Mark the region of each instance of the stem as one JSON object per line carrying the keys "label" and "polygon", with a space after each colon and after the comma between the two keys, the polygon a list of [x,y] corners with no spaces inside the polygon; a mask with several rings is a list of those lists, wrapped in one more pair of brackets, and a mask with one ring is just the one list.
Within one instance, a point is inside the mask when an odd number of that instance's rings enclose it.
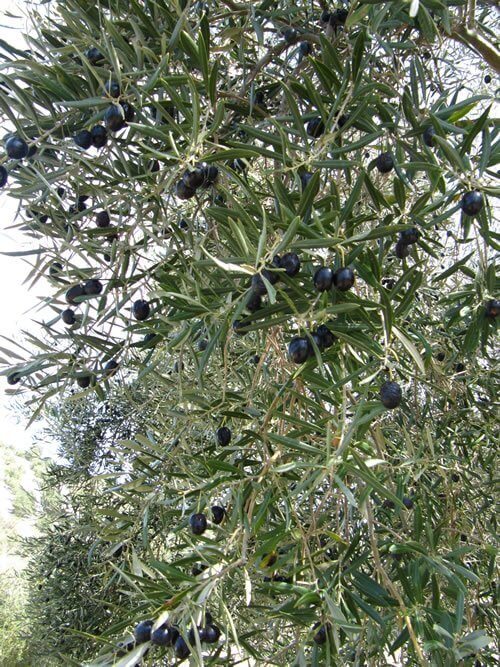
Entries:
{"label": "stem", "polygon": [[454,40],[460,42],[476,52],[498,73],[500,73],[500,51],[490,42],[475,29],[469,29],[465,24],[455,24],[449,36]]}
{"label": "stem", "polygon": [[468,0],[468,9],[467,24],[467,28],[473,29],[475,25],[475,18],[476,0]]}

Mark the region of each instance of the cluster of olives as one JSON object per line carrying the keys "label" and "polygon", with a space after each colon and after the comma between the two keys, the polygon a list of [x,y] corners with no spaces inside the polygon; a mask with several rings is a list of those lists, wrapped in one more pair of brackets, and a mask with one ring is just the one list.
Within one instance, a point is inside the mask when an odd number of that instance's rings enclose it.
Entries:
{"label": "cluster of olives", "polygon": [[186,170],[181,179],[177,182],[175,190],[177,197],[182,200],[187,200],[191,198],[196,194],[196,190],[200,188],[207,188],[213,185],[217,180],[219,172],[218,168],[214,165],[203,164],[191,170]]}
{"label": "cluster of olives", "polygon": [[[133,121],[135,117],[135,109],[130,103],[120,99],[122,90],[117,82],[111,80],[105,83],[104,90],[105,96],[113,99],[112,103],[108,106],[104,114],[104,125],[96,125],[90,130],[85,129],[78,132],[73,138],[76,145],[86,150],[92,147],[99,149],[104,147],[107,143],[108,139],[108,131],[113,132],[117,132],[124,128],[128,123]],[[86,52],[87,58],[92,65],[97,65],[104,58],[98,49],[93,48]]]}
{"label": "cluster of olives", "polygon": [[[198,536],[203,534],[208,529],[208,520],[205,514],[201,513],[195,513],[191,515],[189,522],[192,533]],[[212,518],[212,523],[219,526],[224,520],[226,513],[225,508],[217,505],[211,506]]]}
{"label": "cluster of olives", "polygon": [[[272,262],[272,268],[265,268],[259,273],[253,275],[251,281],[251,288],[248,295],[246,303],[246,309],[251,313],[258,311],[262,306],[262,299],[267,292],[265,280],[274,286],[280,279],[280,274],[285,273],[288,277],[293,278],[299,273],[301,266],[300,257],[295,253],[289,252],[281,256],[274,256]],[[242,335],[248,332],[246,328],[250,320],[245,319],[233,321],[233,330],[238,334]]]}
{"label": "cluster of olives", "polygon": [[[67,303],[74,306],[78,305],[82,298],[86,296],[96,296],[102,293],[103,287],[102,283],[97,279],[89,279],[84,283],[75,285],[68,289],[65,296]],[[68,308],[61,312],[61,318],[66,325],[74,325],[77,321],[75,312],[72,308]]]}
{"label": "cluster of olives", "polygon": [[316,330],[311,333],[309,337],[294,337],[290,342],[288,348],[288,354],[291,360],[297,364],[301,364],[311,357],[313,357],[315,352],[311,339],[321,353],[332,346],[335,340],[335,337],[326,325],[320,325]]}
{"label": "cluster of olives", "polygon": [[[104,125],[96,125],[89,130],[81,130],[73,137],[76,144],[85,150],[91,147],[103,148],[108,140],[108,131],[117,132],[134,119],[135,111],[132,105],[123,99],[120,83],[110,79],[104,84],[104,96],[112,100],[104,114]],[[281,257],[274,257],[271,269],[266,268],[252,277],[252,284],[246,307],[251,314],[262,306],[262,298],[266,293],[266,281],[273,285],[279,280],[280,272],[274,269],[281,269],[290,277],[294,277],[300,270],[300,258],[294,253],[287,253]],[[177,197],[184,200],[194,196],[198,188],[207,188],[216,182],[219,172],[216,166],[203,163],[185,171],[175,188]],[[320,351],[327,349],[333,342],[333,334],[323,325],[306,337],[295,337],[289,345],[289,356],[297,363],[301,363],[315,353],[313,342]],[[341,291],[349,290],[354,282],[354,275],[351,269],[345,267],[333,272],[329,267],[322,267],[314,274],[314,285],[319,292],[329,290],[332,286]],[[100,280],[92,279],[82,284],[71,287],[65,297],[70,306],[77,306],[82,297],[99,295],[103,289]],[[36,148],[17,135],[10,135],[5,144],[7,156],[12,159],[21,160],[36,154]],[[473,190],[463,194],[460,204],[461,209],[466,216],[477,216],[483,208],[483,196],[479,191]],[[417,242],[420,232],[415,228],[402,231],[394,252],[401,260],[409,255],[411,245]],[[333,11],[324,10],[320,21],[337,29],[345,23],[348,13],[346,9],[340,8]],[[132,315],[138,321],[145,321],[151,314],[150,302],[139,298],[132,305]],[[382,152],[376,158],[375,165],[382,174],[389,173],[394,167],[394,158],[390,152]],[[325,132],[325,123],[320,116],[307,121],[306,130],[308,135],[316,139]],[[113,231],[112,241],[116,236],[108,212],[103,210],[96,215],[96,226]],[[84,53],[91,66],[98,66],[106,59],[97,47],[92,47]],[[69,327],[77,323],[77,316],[73,308],[67,308],[61,312],[61,320]],[[423,142],[430,147],[434,146],[435,128],[427,124],[422,134]],[[490,300],[485,307],[485,317],[495,319],[498,313],[498,301]],[[286,43],[298,43],[299,35],[295,28],[288,28],[283,33]],[[304,41],[299,43],[300,57],[311,55],[313,47],[310,42]],[[248,320],[237,320],[232,326],[237,334],[245,334]],[[255,90],[253,103],[265,109],[264,92]],[[86,387],[91,384],[92,376],[87,373],[77,377],[78,386]],[[84,198],[80,197],[77,204],[70,206],[69,213],[76,213],[85,210]],[[0,165],[0,188],[7,184],[8,172],[4,165]],[[243,171],[246,167],[245,161],[236,158],[230,165],[234,170]],[[114,360],[110,361],[116,368],[105,366],[105,376],[114,373],[119,364]],[[306,187],[312,175],[306,172],[301,174],[302,187]],[[8,378],[10,384],[18,383],[20,376],[13,372]],[[337,127],[342,127],[348,118],[342,114],[337,120]],[[47,220],[47,216],[35,213],[31,214],[43,223]]]}
{"label": "cluster of olives", "polygon": [[355,279],[354,272],[349,267],[342,267],[335,271],[328,267],[321,267],[317,269],[312,280],[317,291],[322,292],[330,290],[332,286],[339,291],[343,292],[347,291],[353,287]]}
{"label": "cluster of olives", "polygon": [[[288,348],[288,353],[291,360],[297,364],[302,364],[308,359],[314,356],[315,352],[311,339],[321,353],[333,345],[335,338],[326,325],[321,325],[307,337],[294,337],[290,342]],[[342,267],[335,271],[328,267],[321,267],[316,270],[313,278],[313,282],[317,291],[324,292],[330,290],[333,286],[340,291],[348,291],[354,285],[355,277],[353,271],[347,267]]]}
{"label": "cluster of olives", "polygon": [[335,30],[341,28],[345,23],[347,19],[348,15],[348,10],[344,8],[338,8],[333,11],[324,10],[321,15],[320,21],[324,24],[328,24]]}
{"label": "cluster of olives", "polygon": [[[315,117],[307,122],[306,127],[306,132],[309,136],[313,138],[317,138],[324,134],[326,128],[323,119],[320,117]],[[348,115],[341,114],[336,120],[333,129],[337,130],[342,128],[348,120]]]}
{"label": "cluster of olives", "polygon": [[[154,620],[149,619],[139,623],[134,630],[134,641],[130,642],[125,645],[121,644],[119,648],[130,650],[136,645],[148,642],[155,646],[159,646],[167,648],[172,647],[176,658],[183,660],[187,658],[191,652],[189,645],[182,636],[178,628],[167,621],[154,629]],[[191,646],[196,646],[196,635],[201,643],[212,644],[216,644],[221,636],[221,632],[218,626],[214,624],[212,616],[208,611],[205,615],[205,624],[201,627],[191,628],[188,633],[188,641]]]}
{"label": "cluster of olives", "polygon": [[106,145],[108,138],[107,131],[105,127],[101,125],[95,125],[90,131],[85,129],[80,131],[74,135],[73,140],[76,145],[85,150],[87,150],[92,147],[97,148],[102,148]]}

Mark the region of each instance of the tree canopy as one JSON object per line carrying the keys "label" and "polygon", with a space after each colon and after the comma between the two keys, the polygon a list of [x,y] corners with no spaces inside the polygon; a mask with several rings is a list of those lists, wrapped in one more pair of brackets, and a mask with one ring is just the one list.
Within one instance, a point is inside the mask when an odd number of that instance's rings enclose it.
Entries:
{"label": "tree canopy", "polygon": [[[33,245],[16,253],[31,262],[30,282],[49,281],[42,322],[4,349],[5,374],[13,392],[25,392],[36,416],[49,415],[65,461],[52,472],[73,500],[45,536],[60,570],[49,590],[58,611],[44,621],[56,633],[61,614],[80,640],[60,647],[61,660],[95,657],[95,665],[163,664],[160,660],[191,656],[194,664],[349,665],[495,664],[495,474],[496,330],[500,306],[495,271],[499,235],[493,224],[499,147],[493,103],[500,67],[495,33],[499,18],[491,4],[440,0],[353,3],[336,7],[310,0],[247,3],[227,1],[56,0],[31,7],[27,49],[1,43],[0,104],[5,133],[0,182],[19,203],[18,225]],[[95,621],[77,612],[96,581]]]}

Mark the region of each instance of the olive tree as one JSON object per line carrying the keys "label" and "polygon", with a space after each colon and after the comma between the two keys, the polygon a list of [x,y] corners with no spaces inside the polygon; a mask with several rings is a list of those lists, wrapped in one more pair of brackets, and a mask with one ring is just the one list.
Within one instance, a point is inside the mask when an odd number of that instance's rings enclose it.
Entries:
{"label": "olive tree", "polygon": [[[52,405],[88,403],[96,419],[117,391],[126,408],[115,413],[117,439],[104,449],[90,447],[85,464],[72,455],[76,475],[94,483],[86,501],[94,531],[122,548],[119,576],[128,604],[115,604],[109,626],[94,638],[103,645],[95,664],[162,664],[163,655],[200,664],[466,664],[495,662],[494,547],[495,330],[500,306],[494,270],[499,238],[493,226],[499,146],[492,108],[500,64],[495,37],[499,20],[492,3],[424,1],[362,2],[330,7],[324,1],[192,2],[58,0],[32,7],[28,51],[4,44],[0,103],[6,131],[1,183],[19,202],[19,226],[33,241],[32,249],[19,251],[33,262],[29,279],[49,281],[42,326],[10,344],[5,374],[13,392],[25,392],[36,416]],[[133,426],[125,437],[118,426],[133,414]]]}

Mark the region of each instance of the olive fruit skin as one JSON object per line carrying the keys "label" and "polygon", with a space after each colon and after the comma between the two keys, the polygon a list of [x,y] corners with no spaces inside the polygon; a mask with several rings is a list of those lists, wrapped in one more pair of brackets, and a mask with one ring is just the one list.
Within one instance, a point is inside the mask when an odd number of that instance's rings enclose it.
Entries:
{"label": "olive fruit skin", "polygon": [[186,659],[190,654],[190,650],[188,646],[183,637],[179,635],[176,640],[174,646],[174,652],[176,657],[180,659]]}
{"label": "olive fruit skin", "polygon": [[266,286],[264,282],[263,277],[270,283],[273,285],[279,280],[279,275],[273,272],[266,269],[263,269],[261,273],[255,274],[252,276],[251,285],[253,293],[263,297],[267,292]]}
{"label": "olive fruit skin", "polygon": [[204,180],[202,186],[203,188],[207,188],[213,185],[218,178],[219,170],[215,165],[203,165]]}
{"label": "olive fruit skin", "polygon": [[462,199],[460,204],[461,208],[465,215],[470,216],[476,216],[482,210],[484,202],[483,197],[481,193],[477,191],[469,191],[463,195]]}
{"label": "olive fruit skin", "polygon": [[333,282],[333,272],[330,268],[326,267],[321,267],[315,272],[313,279],[314,285],[317,290],[321,292],[331,289]]}
{"label": "olive fruit skin", "polygon": [[376,159],[376,167],[380,173],[389,173],[394,167],[394,160],[390,152],[385,152],[378,155]]}
{"label": "olive fruit skin", "polygon": [[262,307],[262,298],[260,294],[253,291],[249,295],[246,305],[247,310],[251,313],[254,313]]}
{"label": "olive fruit skin", "polygon": [[281,258],[279,262],[279,268],[285,269],[285,273],[290,277],[295,277],[299,272],[301,267],[300,258],[296,253],[290,252],[284,254]]}
{"label": "olive fruit skin", "polygon": [[329,24],[336,28],[344,25],[347,19],[348,14],[348,10],[344,8],[339,8],[330,14],[329,19]]}
{"label": "olive fruit skin", "polygon": [[74,300],[85,295],[85,291],[84,286],[80,284],[81,285],[76,285],[68,289],[66,293],[65,298],[68,304],[72,305],[76,305],[78,303]]}
{"label": "olive fruit skin", "polygon": [[104,60],[104,56],[103,55],[96,47],[92,47],[85,52],[85,55],[89,61],[92,65],[95,65]]}
{"label": "olive fruit skin", "polygon": [[261,91],[256,91],[253,98],[252,103],[253,101],[253,105],[258,106],[262,109],[265,110],[267,109],[264,93]]}
{"label": "olive fruit skin", "polygon": [[306,56],[312,53],[312,46],[310,42],[304,41],[299,43],[299,47],[300,53],[302,56]]}
{"label": "olive fruit skin", "polygon": [[0,188],[3,188],[6,184],[8,180],[8,173],[6,168],[2,165],[1,167],[0,165]]}
{"label": "olive fruit skin", "polygon": [[239,158],[237,158],[230,163],[230,167],[236,172],[242,174],[240,173],[244,173],[247,169],[247,164],[243,159]]}
{"label": "olive fruit skin", "polygon": [[134,629],[134,637],[137,644],[145,643],[151,639],[151,634],[152,628],[154,624],[153,620],[148,619],[139,623]]}
{"label": "olive fruit skin", "polygon": [[208,624],[202,629],[200,633],[200,640],[206,643],[211,644],[217,643],[221,635],[221,631],[216,625],[212,624]]}
{"label": "olive fruit skin", "polygon": [[321,117],[317,117],[312,119],[307,123],[306,127],[306,131],[309,136],[314,138],[318,138],[323,134],[325,130],[325,126],[323,121]]}
{"label": "olive fruit skin", "polygon": [[82,375],[78,377],[77,378],[77,384],[79,387],[84,389],[89,387],[91,383],[91,376],[89,375]]}
{"label": "olive fruit skin", "polygon": [[133,106],[127,102],[123,102],[121,105],[126,123],[131,122],[134,120],[135,116],[135,110]]}
{"label": "olive fruit skin", "polygon": [[302,191],[304,191],[309,183],[313,176],[313,174],[309,172],[303,172],[300,174],[300,178]]}
{"label": "olive fruit skin", "polygon": [[222,446],[226,446],[230,444],[232,435],[231,431],[228,427],[224,426],[217,429],[216,434],[218,444]]}
{"label": "olive fruit skin", "polygon": [[316,333],[320,338],[322,349],[328,349],[333,345],[335,341],[335,337],[326,325],[321,325],[317,328]]}
{"label": "olive fruit skin", "polygon": [[14,159],[22,159],[28,156],[29,150],[27,143],[20,137],[15,135],[8,138],[5,145],[6,151],[9,158]]}
{"label": "olive fruit skin", "polygon": [[409,245],[415,244],[418,240],[420,235],[418,228],[412,227],[414,228],[404,230],[400,232],[400,237],[399,241],[404,244]]}
{"label": "olive fruit skin", "polygon": [[173,645],[178,636],[178,631],[170,627],[167,624],[163,624],[151,632],[151,640],[152,644],[159,646],[168,647]]}
{"label": "olive fruit skin", "polygon": [[355,280],[354,272],[350,268],[342,267],[337,270],[333,275],[333,283],[336,289],[343,292],[351,289],[354,284]]}
{"label": "olive fruit skin", "polygon": [[221,524],[224,519],[226,513],[224,508],[216,505],[215,505],[211,507],[213,523],[217,525]]}
{"label": "olive fruit skin", "polygon": [[75,324],[76,320],[75,312],[71,309],[70,310],[69,308],[64,310],[61,314],[61,318],[63,322],[67,325],[71,325]]}
{"label": "olive fruit skin", "polygon": [[202,513],[196,513],[190,516],[190,524],[191,530],[194,535],[202,535],[206,530],[208,525],[206,516]]}
{"label": "olive fruit skin", "polygon": [[114,375],[117,371],[119,367],[118,363],[115,359],[111,359],[105,364],[104,369],[104,374],[106,377],[110,377]]}
{"label": "olive fruit skin", "polygon": [[199,627],[191,627],[188,632],[188,639],[189,643],[193,646],[196,645],[196,636],[197,634],[201,643],[202,640],[202,629]]}
{"label": "olive fruit skin", "polygon": [[241,336],[245,335],[250,332],[245,328],[248,326],[249,322],[245,320],[235,320],[232,325],[233,330],[236,335],[240,335]]}
{"label": "olive fruit skin", "polygon": [[409,256],[410,252],[410,248],[409,245],[399,240],[396,244],[395,249],[395,253],[397,258],[399,259],[403,259]]}
{"label": "olive fruit skin", "polygon": [[119,83],[115,81],[107,81],[104,86],[106,94],[113,98],[119,98],[121,93],[121,91]]}
{"label": "olive fruit skin", "polygon": [[90,131],[86,130],[82,130],[75,135],[74,134],[73,140],[76,145],[85,150],[87,150],[91,147],[92,143],[92,136]]}
{"label": "olive fruit skin", "polygon": [[84,284],[84,290],[86,295],[93,296],[98,295],[102,292],[103,288],[102,284],[99,280],[95,279],[88,279]]}
{"label": "olive fruit skin", "polygon": [[205,178],[205,174],[204,170],[199,168],[195,168],[194,170],[185,172],[182,178],[187,187],[194,190],[202,186],[204,182]]}
{"label": "olive fruit skin", "polygon": [[341,129],[347,122],[349,120],[349,116],[345,114],[341,114],[337,119],[336,123],[336,127],[337,129]]}
{"label": "olive fruit skin", "polygon": [[14,385],[20,382],[20,378],[21,379],[17,373],[12,373],[7,376],[7,383],[10,385]]}
{"label": "olive fruit skin", "polygon": [[149,317],[150,313],[150,306],[149,302],[145,300],[140,299],[135,301],[132,308],[132,312],[135,319],[139,321],[144,321]]}
{"label": "olive fruit skin", "polygon": [[184,180],[181,180],[176,183],[175,193],[178,198],[182,200],[187,200],[193,197],[196,193],[195,189],[192,188],[187,185]]}
{"label": "olive fruit skin", "polygon": [[90,132],[91,136],[92,146],[99,149],[104,147],[107,143],[108,138],[107,131],[105,127],[101,125],[97,125],[92,128]]}
{"label": "olive fruit skin", "polygon": [[433,126],[429,126],[425,128],[425,129],[422,136],[423,138],[424,144],[429,147],[433,147],[434,145],[434,137],[436,133],[434,128]]}
{"label": "olive fruit skin", "polygon": [[318,645],[321,645],[327,642],[327,629],[325,625],[322,625],[318,627],[317,631],[313,637],[313,641]]}
{"label": "olive fruit skin", "polygon": [[126,124],[125,115],[124,110],[122,105],[111,104],[106,110],[104,116],[104,121],[107,129],[113,132],[116,132],[122,129]]}
{"label": "olive fruit skin", "polygon": [[297,34],[296,30],[292,28],[288,28],[284,31],[283,35],[285,42],[289,44],[293,43],[296,38]]}
{"label": "olive fruit skin", "polygon": [[[315,344],[321,353],[322,352],[324,351],[323,341],[321,337],[317,332],[318,331],[315,331],[310,334],[310,337]],[[310,357],[314,357],[315,355],[313,346],[311,344],[310,349]]]}
{"label": "olive fruit skin", "polygon": [[487,302],[485,308],[485,314],[487,318],[492,319],[496,318],[500,312],[500,300],[492,299]]}
{"label": "olive fruit skin", "polygon": [[290,342],[288,348],[288,353],[290,358],[293,362],[297,364],[301,364],[305,362],[309,357],[311,352],[311,345],[308,339],[303,337],[294,337]]}
{"label": "olive fruit skin", "polygon": [[49,275],[54,278],[55,277],[59,276],[63,269],[63,265],[58,262],[55,262],[50,266],[49,271]]}
{"label": "olive fruit skin", "polygon": [[101,228],[105,228],[109,226],[110,224],[110,217],[108,212],[103,210],[103,211],[98,212],[96,216],[96,223],[97,227]]}
{"label": "olive fruit skin", "polygon": [[382,403],[385,407],[389,409],[393,409],[397,408],[400,404],[402,399],[402,391],[400,386],[397,382],[391,381],[387,381],[380,387],[380,398]]}

